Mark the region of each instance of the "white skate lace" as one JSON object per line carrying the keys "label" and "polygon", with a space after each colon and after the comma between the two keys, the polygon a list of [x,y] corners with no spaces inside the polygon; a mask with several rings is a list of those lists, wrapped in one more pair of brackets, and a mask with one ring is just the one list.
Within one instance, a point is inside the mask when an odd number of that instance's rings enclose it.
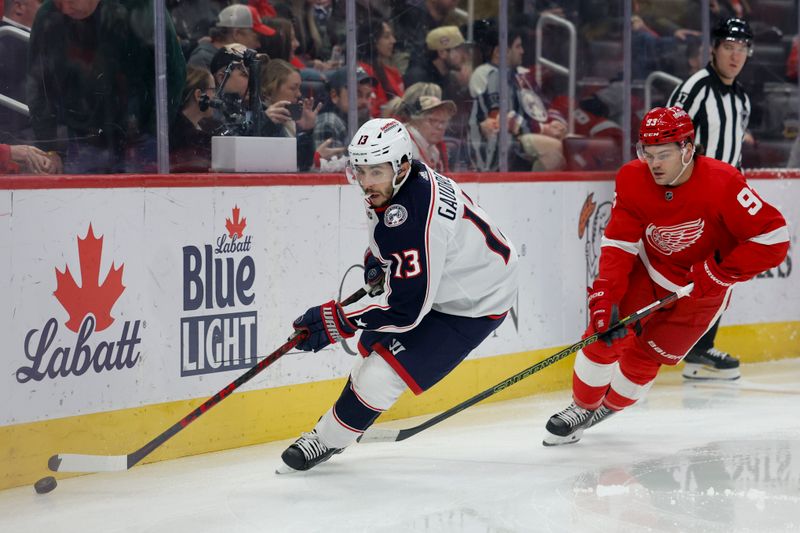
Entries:
{"label": "white skate lace", "polygon": [[605,406],[606,405],[601,405],[597,410],[593,412],[589,422],[588,427],[590,427],[596,424],[612,414],[613,414],[613,411]]}
{"label": "white skate lace", "polygon": [[306,433],[302,433],[301,438],[294,443],[301,449],[307,461],[322,455],[327,451],[327,447],[320,443],[315,432],[310,432]]}
{"label": "white skate lace", "polygon": [[574,404],[573,404],[558,414],[557,417],[567,421],[572,427],[583,422],[585,418],[591,412]]}
{"label": "white skate lace", "polygon": [[706,351],[706,355],[723,360],[730,355],[725,352],[723,352],[713,347]]}

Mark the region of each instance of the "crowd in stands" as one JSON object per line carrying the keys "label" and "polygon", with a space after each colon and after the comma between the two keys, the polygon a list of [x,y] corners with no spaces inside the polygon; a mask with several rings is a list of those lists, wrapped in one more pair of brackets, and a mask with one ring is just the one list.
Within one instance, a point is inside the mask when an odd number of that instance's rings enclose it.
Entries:
{"label": "crowd in stands", "polygon": [[[621,162],[622,137],[622,1],[590,0],[511,0],[508,43],[498,42],[497,2],[475,0],[475,21],[469,27],[465,0],[356,0],[357,109],[359,124],[372,117],[394,117],[407,124],[415,142],[415,156],[442,171],[498,171],[499,130],[506,127],[510,136],[509,171],[610,170]],[[165,53],[171,172],[209,172],[212,136],[239,134],[296,138],[299,171],[338,172],[344,168],[348,111],[345,2],[341,0],[167,0]],[[156,172],[156,102],[153,0],[1,0],[4,11],[0,35],[0,96],[28,106],[29,116],[0,103],[0,142],[20,149],[0,148],[7,164],[2,171],[86,173]],[[701,68],[700,0],[634,0],[632,20],[633,134],[643,113],[643,80],[655,70],[684,79]],[[750,19],[756,32],[755,59],[742,79],[757,103],[759,96],[775,94],[777,85],[790,92],[797,78],[796,6],[787,0],[786,25],[778,28],[775,17],[755,20],[759,0],[710,0],[712,23],[733,15]],[[535,22],[544,14],[564,17],[579,29],[578,93],[569,99],[563,79],[535,63]],[[790,144],[798,134],[797,89],[776,119],[768,100],[754,107],[751,124],[756,142]],[[555,36],[548,44],[548,53],[563,62],[567,42]],[[499,117],[500,84],[509,85],[508,117]],[[510,78],[499,80],[500,46],[505,46]],[[663,104],[673,88],[655,89],[653,105]],[[758,63],[761,43],[765,54],[783,52],[773,63]],[[781,1],[770,0],[771,13]],[[23,40],[12,32],[30,34]]]}

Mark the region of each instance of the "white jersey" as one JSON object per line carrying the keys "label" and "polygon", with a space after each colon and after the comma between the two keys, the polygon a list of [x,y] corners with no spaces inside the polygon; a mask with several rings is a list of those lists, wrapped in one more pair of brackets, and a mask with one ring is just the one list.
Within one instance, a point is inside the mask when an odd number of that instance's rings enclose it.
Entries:
{"label": "white jersey", "polygon": [[415,160],[408,178],[386,207],[367,210],[370,232],[370,247],[374,256],[383,263],[386,275],[385,292],[378,298],[354,304],[346,308],[346,314],[358,327],[368,330],[403,332],[414,328],[431,309],[446,314],[465,317],[499,316],[509,311],[516,299],[518,288],[518,256],[513,244],[506,238],[483,210],[467,196],[455,182]]}

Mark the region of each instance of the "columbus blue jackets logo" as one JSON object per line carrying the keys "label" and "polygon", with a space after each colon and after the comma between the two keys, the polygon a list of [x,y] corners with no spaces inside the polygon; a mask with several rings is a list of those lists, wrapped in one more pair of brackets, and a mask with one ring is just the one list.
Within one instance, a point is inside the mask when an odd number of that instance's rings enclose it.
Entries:
{"label": "columbus blue jackets logo", "polygon": [[407,220],[408,216],[407,210],[403,205],[396,204],[389,207],[385,213],[384,218],[384,222],[387,227],[395,227],[401,225]]}
{"label": "columbus blue jackets logo", "polygon": [[702,235],[704,227],[704,220],[700,218],[696,220],[670,226],[656,226],[651,223],[647,228],[645,233],[649,244],[665,255],[669,255],[686,249],[699,240]]}

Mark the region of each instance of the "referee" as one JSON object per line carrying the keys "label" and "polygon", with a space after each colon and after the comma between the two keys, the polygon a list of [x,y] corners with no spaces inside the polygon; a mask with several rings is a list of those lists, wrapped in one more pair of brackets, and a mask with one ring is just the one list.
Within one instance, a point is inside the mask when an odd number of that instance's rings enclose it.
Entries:
{"label": "referee", "polygon": [[[737,79],[748,58],[752,55],[753,33],[748,23],[739,18],[729,18],[717,24],[712,33],[712,58],[707,66],[694,74],[676,88],[669,99],[668,106],[676,106],[684,108],[692,119],[696,131],[695,144],[704,146],[705,155],[730,164],[741,170],[742,145],[751,111],[750,99]],[[740,377],[739,360],[726,353],[714,348],[714,341],[719,324],[719,319],[684,358],[683,376],[690,379],[736,379]]]}

